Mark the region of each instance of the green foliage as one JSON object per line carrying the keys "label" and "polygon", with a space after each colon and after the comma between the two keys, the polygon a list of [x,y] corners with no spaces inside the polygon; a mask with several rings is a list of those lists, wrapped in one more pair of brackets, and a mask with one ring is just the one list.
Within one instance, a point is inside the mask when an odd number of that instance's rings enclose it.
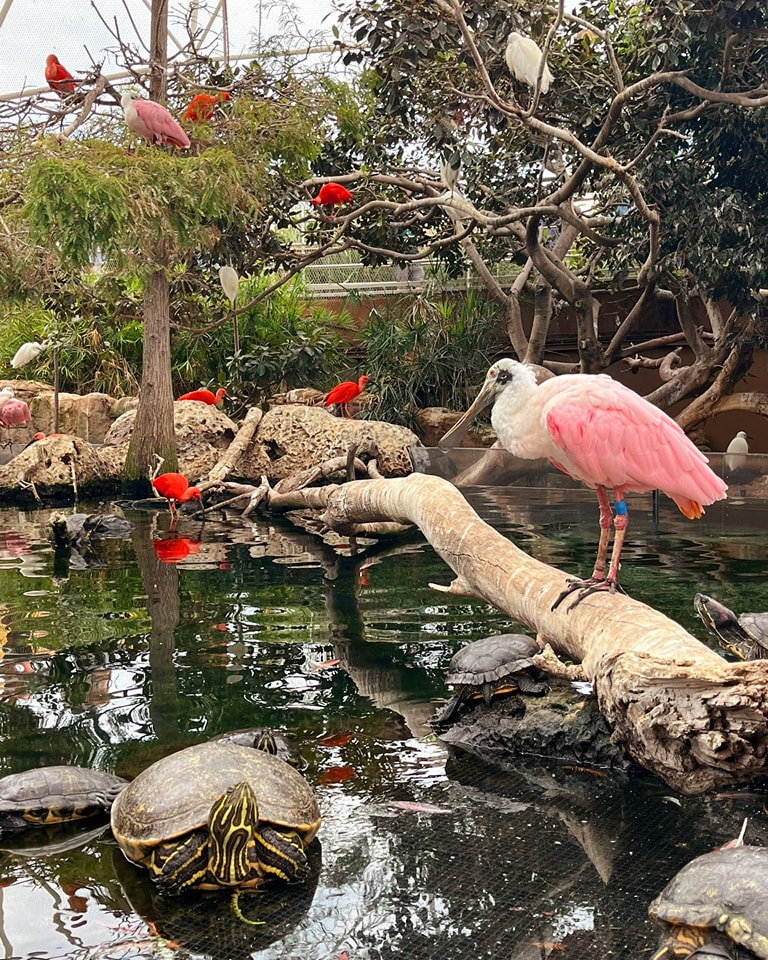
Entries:
{"label": "green foliage", "polygon": [[109,173],[98,170],[84,157],[44,151],[30,167],[25,207],[33,240],[52,245],[65,260],[76,266],[84,266],[100,246],[111,253],[116,250],[117,239],[129,222],[128,185]]}
{"label": "green foliage", "polygon": [[377,399],[373,416],[413,427],[417,409],[430,406],[444,406],[453,409],[465,409],[475,395],[500,341],[499,308],[479,292],[470,290],[463,294],[431,298],[426,293],[409,304],[406,300],[399,301],[384,311],[373,311],[361,334],[360,340],[367,354],[366,371],[375,384],[373,391]]}
{"label": "green foliage", "polygon": [[54,246],[67,266],[82,267],[101,252],[116,265],[141,270],[153,262],[168,263],[172,257],[190,255],[198,249],[210,247],[218,233],[211,233],[213,223],[227,220],[240,198],[240,166],[231,152],[211,149],[194,158],[172,155],[152,147],[139,147],[135,153],[98,141],[60,145],[56,143],[42,152],[29,168],[25,207],[33,241]]}
{"label": "green foliage", "polygon": [[[331,315],[325,308],[309,307],[303,299],[304,288],[300,280],[296,280],[278,289],[248,310],[240,319],[241,356],[228,361],[232,377],[241,379],[243,395],[254,403],[276,392],[302,386],[320,387],[331,380],[343,361],[345,343],[332,327],[347,323],[345,316]],[[265,275],[241,280],[239,297],[243,303],[253,298],[274,282],[275,276]]]}

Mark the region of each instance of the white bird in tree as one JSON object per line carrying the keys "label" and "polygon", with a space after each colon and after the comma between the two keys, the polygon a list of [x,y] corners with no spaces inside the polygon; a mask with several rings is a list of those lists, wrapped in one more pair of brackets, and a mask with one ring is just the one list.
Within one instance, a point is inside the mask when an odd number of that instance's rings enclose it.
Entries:
{"label": "white bird in tree", "polygon": [[727,471],[730,472],[741,469],[746,464],[746,456],[749,452],[748,438],[745,431],[739,431],[729,443],[726,450],[725,465]]}
{"label": "white bird in tree", "polygon": [[[219,278],[223,291],[230,301],[232,306],[232,311],[235,311],[239,287],[239,277],[237,271],[232,267],[227,264],[219,268]],[[233,320],[234,350],[236,354],[239,352],[239,333],[237,317],[235,313]]]}
{"label": "white bird in tree", "polygon": [[37,342],[26,342],[16,352],[11,361],[11,367],[16,369],[21,367],[32,361],[45,349],[44,345]]}
{"label": "white bird in tree", "polygon": [[[706,458],[671,417],[630,389],[606,375],[564,375],[538,382],[532,368],[504,357],[489,368],[482,390],[465,414],[438,444],[443,450],[455,446],[476,414],[493,403],[491,423],[503,448],[520,459],[548,458],[556,467],[596,491],[600,510],[600,537],[593,575],[587,580],[571,580],[553,606],[553,610],[570,592],[579,591],[569,609],[595,590],[616,591],[621,553],[628,521],[625,492],[645,493],[657,489],[665,493],[688,519],[701,518],[704,506],[725,498],[727,486],[709,467]],[[611,526],[614,530],[614,542],[607,573],[606,558]],[[614,493],[615,517],[609,504],[608,489]]]}
{"label": "white bird in tree", "polygon": [[460,150],[455,150],[451,154],[444,157],[441,161],[440,167],[441,177],[447,188],[453,193],[457,186],[461,168],[462,160],[462,156]]}
{"label": "white bird in tree", "polygon": [[[510,71],[517,80],[525,83],[534,89],[536,85],[543,55],[541,50],[533,39],[524,36],[515,30],[509,34],[505,55],[506,63]],[[545,63],[541,74],[540,89],[542,95],[547,93],[554,78],[549,68]]]}

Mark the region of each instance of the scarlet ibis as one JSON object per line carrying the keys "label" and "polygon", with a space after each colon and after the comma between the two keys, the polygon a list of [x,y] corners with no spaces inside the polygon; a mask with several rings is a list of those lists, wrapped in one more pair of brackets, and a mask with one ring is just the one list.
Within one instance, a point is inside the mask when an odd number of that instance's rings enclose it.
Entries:
{"label": "scarlet ibis", "polygon": [[126,91],[122,94],[121,101],[126,123],[131,130],[151,144],[171,144],[184,150],[190,146],[190,140],[182,128],[165,107],[155,102],[137,98],[133,92]]}
{"label": "scarlet ibis", "polygon": [[71,74],[59,61],[55,54],[49,54],[46,59],[45,77],[51,89],[58,93],[60,97],[64,98],[69,94],[75,92],[76,86],[75,82]]}
{"label": "scarlet ibis", "polygon": [[337,206],[353,199],[353,194],[342,184],[334,182],[330,182],[322,185],[317,196],[311,199],[311,203],[316,206],[322,205]]}
{"label": "scarlet ibis", "polygon": [[[562,471],[596,490],[600,511],[600,539],[592,578],[572,581],[553,605],[557,606],[571,591],[580,591],[573,605],[595,590],[616,591],[621,552],[628,520],[625,492],[645,493],[660,488],[688,519],[699,519],[704,506],[726,497],[727,485],[708,467],[708,461],[675,421],[647,400],[606,375],[563,375],[538,383],[531,367],[505,357],[490,367],[482,389],[468,411],[440,441],[441,448],[447,449],[479,411],[493,403],[491,422],[502,446],[514,456],[524,459],[547,458]],[[611,525],[616,533],[608,573],[604,568]],[[612,488],[615,501],[614,518],[605,488]]]}
{"label": "scarlet ibis", "polygon": [[0,409],[0,425],[6,428],[19,426],[23,426],[31,420],[31,414],[28,406],[25,401],[12,397],[5,402]]}
{"label": "scarlet ibis", "polygon": [[214,395],[210,390],[202,388],[185,394],[177,398],[177,401],[193,401],[202,402],[209,405],[221,406],[227,393],[226,388],[219,388]]}
{"label": "scarlet ibis", "polygon": [[341,415],[347,418],[351,418],[348,407],[349,403],[363,392],[367,383],[369,382],[369,377],[362,374],[357,382],[350,381],[341,382],[325,395],[324,406],[338,405],[339,411]]}
{"label": "scarlet ibis", "polygon": [[201,490],[195,486],[190,486],[186,477],[179,473],[170,472],[160,475],[152,481],[152,485],[157,492],[168,501],[169,509],[173,517],[177,512],[177,504],[187,502],[191,500],[201,500]]}
{"label": "scarlet ibis", "polygon": [[[506,64],[516,79],[527,84],[532,87],[536,86],[543,54],[541,50],[533,39],[525,36],[516,31],[512,31],[509,35],[505,55]],[[540,88],[542,95],[547,93],[554,78],[549,68],[545,62],[541,77]]]}
{"label": "scarlet ibis", "polygon": [[226,91],[222,91],[215,95],[206,93],[202,93],[195,95],[183,112],[182,119],[194,122],[203,122],[211,119],[219,102],[230,100],[230,93]]}

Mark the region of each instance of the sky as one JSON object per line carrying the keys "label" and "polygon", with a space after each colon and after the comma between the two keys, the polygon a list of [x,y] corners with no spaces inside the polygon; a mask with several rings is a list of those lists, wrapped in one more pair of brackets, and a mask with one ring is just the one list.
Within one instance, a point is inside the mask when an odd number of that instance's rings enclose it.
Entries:
{"label": "sky", "polygon": [[[89,0],[0,0],[0,20],[6,10],[5,18],[0,27],[0,95],[46,85],[43,73],[47,54],[54,53],[74,75],[89,70],[92,61],[101,62],[104,48],[116,45]],[[231,53],[236,54],[250,51],[249,38],[257,34],[260,16],[263,34],[271,35],[278,30],[278,18],[270,9],[277,5],[257,0],[227,0]],[[148,43],[149,13],[142,0],[94,0],[102,18],[110,24],[117,20],[123,38],[137,44],[136,32],[130,23],[133,18]],[[331,12],[331,0],[292,0],[306,28],[329,35],[333,16],[323,23],[323,18]],[[179,27],[190,4],[187,0],[169,0],[169,30],[183,36]],[[200,6],[215,9],[213,0],[201,0]],[[115,67],[107,59],[104,70],[109,73]],[[202,22],[208,21],[201,13]]]}

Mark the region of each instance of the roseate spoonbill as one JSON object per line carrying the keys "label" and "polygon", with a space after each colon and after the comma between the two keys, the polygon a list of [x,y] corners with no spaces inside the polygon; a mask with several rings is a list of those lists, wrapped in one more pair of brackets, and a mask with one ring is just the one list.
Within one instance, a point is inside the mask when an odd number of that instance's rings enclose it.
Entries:
{"label": "roseate spoonbill", "polygon": [[31,414],[28,406],[26,402],[11,396],[0,408],[0,425],[6,428],[22,426],[31,421]]}
{"label": "roseate spoonbill", "polygon": [[[542,59],[542,52],[534,40],[513,30],[509,35],[505,55],[506,63],[510,71],[517,80],[525,83],[535,88]],[[545,63],[541,77],[540,86],[541,95],[547,93],[554,78],[549,68]]]}
{"label": "roseate spoonbill", "polygon": [[177,514],[177,504],[184,503],[194,499],[201,502],[201,490],[195,486],[190,486],[186,477],[181,473],[168,472],[160,475],[152,481],[152,486],[161,496],[166,498],[172,517]]}
{"label": "roseate spoonbill", "polygon": [[46,59],[45,77],[51,89],[58,93],[60,97],[64,98],[69,94],[75,92],[76,86],[75,82],[71,74],[59,61],[55,54],[49,54]]}
{"label": "roseate spoonbill", "polygon": [[186,133],[165,107],[152,101],[137,98],[134,92],[126,91],[122,93],[121,102],[127,126],[135,133],[151,144],[171,144],[184,150],[190,146],[190,141]]}
{"label": "roseate spoonbill", "polygon": [[196,401],[211,405],[221,406],[227,393],[226,388],[218,388],[215,394],[207,389],[200,389],[184,394],[177,398],[177,401]]}
{"label": "roseate spoonbill", "polygon": [[311,199],[311,203],[316,206],[322,205],[337,206],[353,199],[353,194],[342,184],[334,182],[329,182],[322,185],[317,196]]}
{"label": "roseate spoonbill", "polygon": [[725,466],[727,471],[730,472],[743,468],[746,462],[746,456],[749,452],[748,438],[745,431],[739,431],[730,442],[726,449]]}
{"label": "roseate spoonbill", "polygon": [[324,401],[325,408],[337,404],[341,415],[347,418],[352,418],[347,405],[364,391],[366,385],[369,381],[369,377],[362,374],[357,382],[351,381],[341,382],[326,394]]}
{"label": "roseate spoonbill", "polygon": [[45,349],[43,345],[37,342],[26,342],[16,352],[11,361],[11,368],[19,368],[25,365],[38,356]]}
{"label": "roseate spoonbill", "polygon": [[[479,411],[493,403],[491,422],[502,446],[514,456],[524,459],[549,458],[556,467],[596,491],[600,510],[600,539],[593,574],[588,580],[572,580],[556,601],[553,609],[572,591],[580,591],[569,609],[590,593],[599,590],[616,591],[621,554],[628,518],[624,495],[628,492],[644,493],[660,488],[689,520],[702,517],[704,506],[726,497],[727,485],[707,466],[708,461],[673,419],[642,397],[606,375],[563,375],[538,383],[531,367],[505,357],[490,367],[480,392],[466,413],[440,441],[441,449],[450,449]],[[609,568],[606,575],[606,555],[612,524],[615,532]],[[605,489],[612,488],[615,501],[615,518]]]}
{"label": "roseate spoonbill", "polygon": [[212,118],[217,106],[220,102],[230,100],[230,93],[226,91],[220,91],[216,96],[208,93],[200,93],[194,96],[183,112],[182,119],[194,122],[202,122],[210,120]]}

